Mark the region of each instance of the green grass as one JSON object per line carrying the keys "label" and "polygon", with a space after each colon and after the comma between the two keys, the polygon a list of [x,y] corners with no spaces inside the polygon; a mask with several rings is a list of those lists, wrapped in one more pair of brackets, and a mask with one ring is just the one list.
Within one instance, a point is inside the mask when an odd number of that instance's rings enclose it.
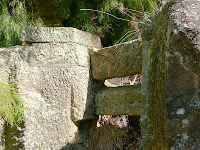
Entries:
{"label": "green grass", "polygon": [[23,105],[20,101],[20,98],[15,88],[15,84],[8,84],[4,82],[0,82],[0,115],[2,115],[5,121],[12,126],[22,122],[21,121],[23,120],[24,109]]}

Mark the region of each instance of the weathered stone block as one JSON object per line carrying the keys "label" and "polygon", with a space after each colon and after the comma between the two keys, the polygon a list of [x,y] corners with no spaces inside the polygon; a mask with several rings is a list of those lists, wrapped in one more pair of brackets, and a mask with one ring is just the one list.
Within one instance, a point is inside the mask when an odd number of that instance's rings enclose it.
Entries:
{"label": "weathered stone block", "polygon": [[22,28],[21,40],[22,42],[35,43],[45,43],[58,42],[62,43],[71,42],[82,45],[92,48],[99,48],[101,47],[101,43],[100,38],[96,35],[86,32],[70,27],[24,27],[26,28]]}
{"label": "weathered stone block", "polygon": [[141,114],[142,101],[141,92],[141,87],[140,85],[136,85],[136,86],[116,87],[112,88],[108,87],[105,87],[101,89],[100,90],[96,96],[96,114],[99,115],[129,115],[140,116]]}
{"label": "weathered stone block", "polygon": [[[21,50],[21,47],[19,46],[12,46],[14,47],[4,48],[0,48],[0,81],[5,82],[7,83],[9,80],[9,76],[11,72],[11,71],[8,64],[10,64],[10,60],[9,62],[10,57],[14,57],[11,54],[11,50],[12,51],[17,51]],[[8,49],[10,52],[10,53],[7,53]]]}
{"label": "weathered stone block", "polygon": [[9,72],[7,71],[5,59],[0,56],[1,57],[0,60],[0,72],[1,76],[0,77],[0,81],[4,82],[8,82]]}
{"label": "weathered stone block", "polygon": [[120,77],[137,74],[141,74],[142,68],[142,50],[141,41],[133,41],[135,40],[122,44],[101,49],[91,49],[90,52],[91,57],[92,71],[93,75],[96,80],[104,80],[109,78]]}
{"label": "weathered stone block", "polygon": [[[25,145],[26,149],[49,149],[47,148],[55,149],[59,149],[63,147],[69,143],[75,142],[75,138],[78,133],[78,128],[73,121],[81,120],[85,118],[90,119],[94,117],[92,114],[94,114],[94,101],[91,106],[91,101],[86,103],[91,93],[89,94],[85,91],[88,91],[87,87],[89,87],[88,80],[85,80],[83,76],[88,74],[87,70],[83,68],[73,68],[52,66],[51,68],[43,67],[28,67],[24,66],[23,70],[27,73],[25,74],[23,73],[19,75],[18,83],[19,87],[19,91],[24,101],[26,111],[25,112],[25,124],[26,126],[24,140],[25,138]],[[77,79],[80,73],[82,76],[81,81]],[[90,109],[85,110],[88,105]]]}
{"label": "weathered stone block", "polygon": [[2,139],[4,130],[4,124],[5,122],[2,116],[0,114],[0,138],[1,136],[0,141],[0,150],[3,150],[4,149],[3,144],[3,139],[2,141],[3,137]]}
{"label": "weathered stone block", "polygon": [[79,66],[81,66],[89,69],[90,67],[90,58],[87,47],[83,45],[79,45],[75,43],[70,42],[68,43],[42,43],[44,44],[38,43],[33,43],[32,46],[27,46],[25,51],[26,51],[28,56],[28,60],[27,60],[31,65],[36,66],[45,66],[58,65],[62,65],[66,67]]}
{"label": "weathered stone block", "polygon": [[199,13],[200,1],[181,1],[177,0],[168,2],[163,8],[161,12],[157,15],[153,23],[144,27],[143,30],[143,55],[144,53],[143,62],[143,77],[142,90],[145,106],[142,112],[141,122],[143,141],[143,146],[144,150],[154,149],[155,150],[169,150],[167,149],[176,150],[176,149],[183,150],[197,150],[200,146],[200,121],[199,117],[200,113],[200,99],[199,94],[200,88],[199,84],[200,72],[200,42],[200,15]]}
{"label": "weathered stone block", "polygon": [[[32,43],[29,45],[14,47],[0,52],[0,79],[2,81],[12,82],[16,83],[19,93],[25,108],[24,120],[25,126],[23,139],[24,143],[24,149],[60,149],[71,143],[76,143],[79,136],[82,137],[76,122],[95,118],[92,80],[90,66],[90,59],[88,49],[91,45],[99,48],[100,43],[99,38],[90,34],[71,28],[49,28],[25,28],[27,35],[24,35],[24,41]],[[82,39],[79,36],[80,42],[77,38],[79,31]],[[72,36],[71,38],[67,36]],[[65,33],[66,35],[64,40]]]}

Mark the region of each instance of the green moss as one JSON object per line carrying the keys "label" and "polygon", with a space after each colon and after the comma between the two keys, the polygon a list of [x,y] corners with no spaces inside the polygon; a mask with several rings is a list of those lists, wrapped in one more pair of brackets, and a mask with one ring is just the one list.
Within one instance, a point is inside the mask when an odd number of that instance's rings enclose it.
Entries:
{"label": "green moss", "polygon": [[154,142],[152,146],[153,150],[167,150],[167,142],[166,119],[166,105],[165,92],[166,94],[165,83],[166,74],[165,72],[166,68],[165,63],[165,45],[164,45],[166,40],[165,35],[165,29],[166,29],[164,21],[159,20],[160,24],[161,22],[163,23],[160,27],[160,32],[156,34],[154,38],[150,47],[151,50],[150,55],[150,64],[151,64],[149,69],[150,71],[149,89],[150,95],[149,94],[150,101],[149,101],[151,109],[150,108],[149,114],[150,112],[149,119],[150,119],[154,137]]}
{"label": "green moss", "polygon": [[142,105],[141,100],[141,86],[139,85],[135,86],[117,87],[105,87],[99,90],[99,92],[96,97],[97,102],[96,109],[96,114],[99,115],[104,115],[102,114],[109,115],[118,115],[125,114],[129,115],[140,116],[141,114],[141,109]]}
{"label": "green moss", "polygon": [[15,88],[15,84],[9,84],[2,82],[0,82],[0,113],[3,117],[6,122],[12,126],[12,125],[20,123],[23,119],[24,108],[21,102],[20,103],[20,98]]}
{"label": "green moss", "polygon": [[[143,47],[149,52],[144,54],[143,61],[143,74],[146,79],[142,84],[143,88],[142,89],[144,94],[145,106],[142,116],[141,124],[142,128],[143,135],[143,146],[144,150],[149,150],[150,148],[154,150],[168,150],[168,130],[167,126],[166,97],[165,92],[166,94],[166,70],[167,66],[165,53],[166,53],[168,46],[170,33],[169,24],[169,16],[170,10],[172,3],[168,3],[162,10],[154,20],[151,30],[153,32],[149,36],[152,38],[145,37],[146,35],[145,30],[145,26],[144,29],[143,34],[145,41],[146,46]],[[149,24],[146,28],[149,29]]]}

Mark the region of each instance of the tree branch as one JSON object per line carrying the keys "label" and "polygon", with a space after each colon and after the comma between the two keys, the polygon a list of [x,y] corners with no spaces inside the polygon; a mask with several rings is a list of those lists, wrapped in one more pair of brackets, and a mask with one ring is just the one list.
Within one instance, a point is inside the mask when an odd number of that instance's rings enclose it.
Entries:
{"label": "tree branch", "polygon": [[106,14],[107,15],[111,16],[119,20],[121,20],[129,22],[135,22],[127,19],[126,19],[115,16],[109,13],[98,10],[88,9],[79,9],[82,11],[92,11]]}

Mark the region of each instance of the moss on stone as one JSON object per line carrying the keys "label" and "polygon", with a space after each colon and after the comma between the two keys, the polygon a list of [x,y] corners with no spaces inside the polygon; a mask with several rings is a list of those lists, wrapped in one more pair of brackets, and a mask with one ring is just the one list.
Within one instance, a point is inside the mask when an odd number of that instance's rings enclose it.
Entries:
{"label": "moss on stone", "polygon": [[166,89],[166,69],[167,67],[165,53],[167,48],[167,44],[169,39],[170,34],[168,34],[169,26],[168,22],[170,10],[172,3],[168,3],[157,16],[152,26],[152,39],[144,37],[146,36],[145,31],[150,30],[148,24],[147,29],[144,26],[143,35],[144,39],[143,46],[145,50],[143,52],[143,67],[143,74],[147,80],[143,81],[142,88],[142,92],[144,95],[145,107],[142,113],[141,123],[143,135],[143,146],[144,150],[150,150],[148,149],[159,150],[168,150],[168,139],[167,120],[166,115],[167,117],[166,106],[166,95],[165,97]]}
{"label": "moss on stone", "polygon": [[200,102],[200,87],[198,90],[197,97]]}
{"label": "moss on stone", "polygon": [[4,82],[0,82],[0,113],[3,117],[6,122],[12,126],[13,125],[21,122],[23,118],[24,108],[21,102],[20,103],[20,98],[16,90],[16,85],[14,84],[8,84]]}
{"label": "moss on stone", "polygon": [[141,114],[141,110],[142,104],[141,99],[141,87],[140,85],[136,85],[136,86],[116,87],[103,87],[103,88],[99,90],[99,92],[96,97],[97,104],[96,105],[96,114],[99,115],[120,115],[125,114],[129,115],[140,116]]}

